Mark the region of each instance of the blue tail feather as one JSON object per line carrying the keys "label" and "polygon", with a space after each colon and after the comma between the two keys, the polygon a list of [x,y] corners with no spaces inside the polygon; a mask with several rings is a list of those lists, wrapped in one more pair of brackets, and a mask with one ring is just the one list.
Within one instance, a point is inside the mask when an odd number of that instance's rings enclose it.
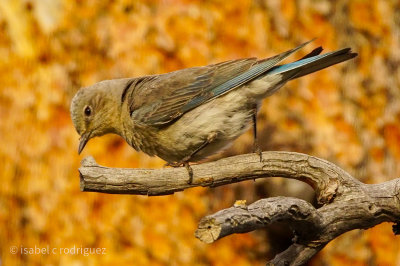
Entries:
{"label": "blue tail feather", "polygon": [[[305,58],[288,64],[280,65],[274,67],[266,73],[267,75],[280,74],[287,74],[288,79],[297,78],[311,73],[322,69],[335,64],[345,61],[356,56],[356,53],[351,53],[350,48],[346,48],[337,51],[331,52],[324,54]],[[295,74],[293,77],[293,72]]]}

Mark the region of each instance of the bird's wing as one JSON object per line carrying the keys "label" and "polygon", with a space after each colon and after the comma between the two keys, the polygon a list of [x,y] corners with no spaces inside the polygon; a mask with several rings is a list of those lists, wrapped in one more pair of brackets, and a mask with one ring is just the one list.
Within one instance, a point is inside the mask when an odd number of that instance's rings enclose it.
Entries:
{"label": "bird's wing", "polygon": [[152,76],[136,79],[129,89],[130,93],[127,98],[132,118],[137,122],[143,123],[147,125],[161,125],[166,124],[179,117],[188,110],[186,106],[191,101],[201,96],[208,98],[212,97],[212,89],[217,86],[224,83],[229,80],[232,76],[236,76],[248,70],[257,60],[253,58],[230,61],[218,64],[201,67],[189,68],[165,74]]}
{"label": "bird's wing", "polygon": [[285,58],[310,42],[307,42],[293,49],[280,54],[276,56],[258,61],[256,58],[250,58],[227,61],[217,64],[200,67],[189,68],[161,75],[148,76],[132,79],[124,91],[122,98],[123,101],[127,101],[132,119],[137,123],[154,126],[159,126],[168,124],[187,112],[206,102],[222,95],[240,86],[253,80],[263,74]]}

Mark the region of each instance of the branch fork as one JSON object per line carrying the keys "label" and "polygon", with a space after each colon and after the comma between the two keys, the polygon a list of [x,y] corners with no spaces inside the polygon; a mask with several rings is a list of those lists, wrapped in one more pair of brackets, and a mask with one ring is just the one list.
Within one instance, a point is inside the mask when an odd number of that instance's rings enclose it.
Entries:
{"label": "branch fork", "polygon": [[305,182],[313,187],[316,193],[318,202],[322,207],[316,208],[309,203],[301,199],[286,197],[276,197],[259,200],[249,205],[242,201],[237,201],[233,207],[222,210],[202,218],[194,235],[205,243],[211,243],[223,237],[236,233],[245,233],[265,227],[274,222],[281,221],[287,222],[295,233],[294,243],[267,264],[274,265],[301,265],[305,263],[328,243],[339,235],[354,229],[367,229],[383,222],[396,222],[400,220],[400,179],[395,179],[379,184],[364,184],[336,165],[325,160],[300,153],[268,151],[262,153],[262,162],[257,154],[245,154],[222,159],[214,162],[192,165],[193,173],[193,183],[187,184],[188,176],[185,168],[141,169],[108,168],[97,164],[92,157],[85,158],[79,170],[81,179],[80,185],[82,191],[92,191],[105,193],[147,195],[152,196],[170,194],[195,186],[212,187],[253,179],[273,177],[281,177],[295,179]]}

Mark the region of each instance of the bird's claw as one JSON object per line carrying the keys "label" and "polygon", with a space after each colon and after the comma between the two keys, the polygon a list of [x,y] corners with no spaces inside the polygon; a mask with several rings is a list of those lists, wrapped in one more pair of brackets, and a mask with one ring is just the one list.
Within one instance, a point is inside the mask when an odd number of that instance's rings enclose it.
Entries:
{"label": "bird's claw", "polygon": [[262,154],[262,150],[261,150],[260,146],[259,146],[257,141],[255,141],[253,145],[253,153],[257,153],[258,154],[260,158],[260,162],[264,161],[263,160]]}
{"label": "bird's claw", "polygon": [[176,168],[179,167],[184,166],[184,162],[180,161],[182,162],[169,162],[164,165],[165,167],[168,166]]}
{"label": "bird's claw", "polygon": [[188,184],[192,184],[193,182],[193,171],[189,164],[187,160],[182,160],[178,162],[169,162],[164,165],[166,166],[170,166],[175,168],[184,166],[187,169],[189,176]]}

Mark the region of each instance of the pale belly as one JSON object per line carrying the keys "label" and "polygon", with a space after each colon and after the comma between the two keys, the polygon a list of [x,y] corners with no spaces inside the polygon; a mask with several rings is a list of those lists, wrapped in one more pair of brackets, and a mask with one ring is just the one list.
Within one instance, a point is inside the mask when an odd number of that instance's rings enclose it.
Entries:
{"label": "pale belly", "polygon": [[159,133],[159,148],[157,152],[159,157],[169,162],[176,162],[181,160],[190,155],[205,143],[210,136],[215,136],[207,145],[192,156],[189,161],[195,162],[203,159],[222,150],[228,146],[248,129],[252,122],[252,115],[254,112],[255,103],[251,103],[231,101],[227,95],[200,106],[184,115],[172,125]]}
{"label": "pale belly", "polygon": [[[156,132],[156,145],[153,146],[153,154],[158,156],[168,162],[179,162],[190,156],[189,162],[193,162],[201,160],[220,151],[228,146],[237,138],[245,132],[252,124],[252,120],[255,109],[261,102],[264,98],[274,92],[280,85],[276,86],[280,80],[280,76],[276,75],[271,77],[266,77],[260,80],[254,81],[248,85],[236,89],[211,101],[204,104],[186,113],[171,125]],[[196,150],[204,144],[211,135],[216,135],[212,141],[197,152],[193,154]]]}

